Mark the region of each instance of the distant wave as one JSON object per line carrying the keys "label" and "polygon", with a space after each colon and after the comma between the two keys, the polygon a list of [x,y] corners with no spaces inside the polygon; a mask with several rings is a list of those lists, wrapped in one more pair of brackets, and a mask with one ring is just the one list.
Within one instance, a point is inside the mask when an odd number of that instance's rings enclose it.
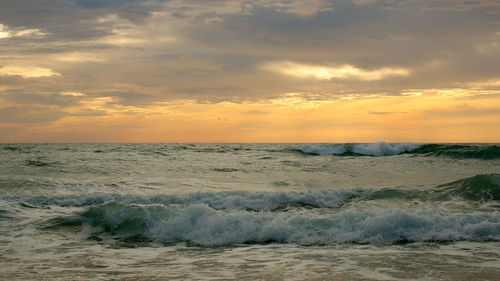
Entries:
{"label": "distant wave", "polygon": [[260,213],[244,211],[228,211],[215,210],[205,205],[183,206],[179,207],[159,205],[141,205],[112,201],[107,203],[91,207],[85,211],[75,216],[63,217],[53,221],[52,227],[63,227],[69,225],[88,224],[98,227],[93,236],[107,233],[116,238],[125,238],[133,236],[140,236],[157,241],[166,242],[176,242],[183,241],[203,245],[223,245],[247,243],[265,243],[269,242],[311,244],[350,243],[367,243],[386,244],[425,241],[500,241],[500,217],[498,213],[470,213],[466,214],[448,213],[436,210],[404,210],[392,209],[381,211],[352,211],[333,214],[295,213]]}
{"label": "distant wave", "polygon": [[5,150],[12,151],[22,151],[22,148],[16,146],[12,146],[8,145],[7,146],[3,146],[4,151]]}
{"label": "distant wave", "polygon": [[[139,155],[157,157],[170,156],[187,151],[199,153],[233,153],[240,154],[250,152],[263,152],[267,154],[260,159],[267,159],[276,153],[297,152],[310,155],[366,156],[393,156],[403,154],[412,154],[426,156],[459,158],[466,159],[482,159],[487,160],[500,159],[500,144],[430,144],[408,143],[389,143],[381,141],[376,143],[312,144],[297,145],[285,147],[289,145],[270,146],[255,144],[213,144],[209,145],[197,144],[151,144],[147,145],[129,144],[112,145],[108,144],[97,145],[93,144],[70,144],[60,145],[38,144],[0,144],[0,149],[6,153],[13,154],[21,153],[26,154],[38,154],[46,149],[54,151],[86,152],[98,154],[115,153],[135,153]],[[56,163],[52,163],[38,159],[32,159],[25,161],[27,166],[49,167]]]}
{"label": "distant wave", "polygon": [[292,148],[289,150],[315,155],[355,155],[378,156],[391,156],[413,151],[421,147],[423,145],[412,143],[390,144],[383,142],[379,142],[371,144],[346,144],[314,145],[304,145]]}
{"label": "distant wave", "polygon": [[370,144],[340,144],[318,145],[303,145],[289,148],[290,151],[295,151],[307,154],[316,155],[362,156],[392,156],[406,153],[417,154],[428,156],[438,156],[458,158],[485,159],[496,159],[500,158],[500,146],[496,145],[479,145],[457,144],[423,144],[409,143],[389,144],[385,142],[378,142]]}
{"label": "distant wave", "polygon": [[25,160],[26,166],[42,167],[46,167],[53,166],[52,164],[39,160]]}
{"label": "distant wave", "polygon": [[424,154],[430,156],[441,156],[457,158],[482,159],[488,160],[491,159],[500,159],[500,146],[496,145],[473,145],[451,144],[426,144],[412,151],[412,153],[419,154]]}

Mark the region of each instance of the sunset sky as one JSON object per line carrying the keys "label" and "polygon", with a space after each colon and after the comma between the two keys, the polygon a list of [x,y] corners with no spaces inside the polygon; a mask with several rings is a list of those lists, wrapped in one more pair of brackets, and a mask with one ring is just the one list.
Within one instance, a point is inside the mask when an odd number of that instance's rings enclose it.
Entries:
{"label": "sunset sky", "polygon": [[0,5],[0,142],[375,142],[500,142],[500,0],[494,0],[300,0],[44,0],[1,0]]}

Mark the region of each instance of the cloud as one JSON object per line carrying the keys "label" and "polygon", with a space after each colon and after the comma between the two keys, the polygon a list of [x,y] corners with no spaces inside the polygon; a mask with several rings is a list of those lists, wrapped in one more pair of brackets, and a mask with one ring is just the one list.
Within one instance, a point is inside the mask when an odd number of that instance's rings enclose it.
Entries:
{"label": "cloud", "polygon": [[269,7],[275,9],[276,11],[288,13],[297,15],[303,17],[310,17],[315,15],[319,13],[333,10],[332,3],[326,0],[262,0],[254,2],[254,5],[259,5],[265,7]]}
{"label": "cloud", "polygon": [[0,39],[5,38],[7,38],[11,36],[9,32],[5,30],[5,26],[2,24],[0,24]]}
{"label": "cloud", "polygon": [[270,113],[268,111],[258,110],[248,110],[250,111],[246,111],[245,114],[252,115],[266,115]]}
{"label": "cloud", "polygon": [[77,105],[81,101],[84,96],[79,96],[80,93],[72,93],[68,92],[58,93],[38,93],[34,90],[30,93],[23,89],[21,90],[12,90],[4,92],[0,97],[4,100],[5,103],[17,105],[28,106],[37,106],[44,107],[49,106],[55,108],[60,108],[60,109]]}
{"label": "cloud", "polygon": [[29,29],[17,28],[13,29],[6,26],[2,24],[0,24],[0,39],[12,38],[19,37],[41,37],[46,35],[48,34],[43,32],[39,29]]}
{"label": "cloud", "polygon": [[[404,9],[417,8],[429,11],[430,10],[435,10],[439,11],[444,10],[451,10],[463,12],[472,10],[477,9],[486,9],[489,13],[493,13],[498,14],[500,11],[500,3],[496,0],[428,0],[421,0],[417,1],[413,0],[398,0],[396,1],[388,1],[382,2],[385,7],[389,9]],[[359,1],[365,1],[363,0],[356,0]]]}
{"label": "cloud", "polygon": [[100,62],[105,60],[105,57],[94,52],[69,52],[67,53],[63,53],[52,56],[55,60],[65,62]]}
{"label": "cloud", "polygon": [[116,14],[125,19],[135,22],[140,22],[147,18],[151,16],[152,12],[160,8],[164,2],[169,1],[167,0],[97,0],[76,0],[77,4],[93,11],[97,11],[101,13],[112,14]]}
{"label": "cloud", "polygon": [[39,67],[25,66],[8,65],[0,68],[0,75],[9,76],[20,76],[24,78],[36,78],[47,77],[60,76],[60,74],[50,69],[46,68]]}
{"label": "cloud", "polygon": [[377,2],[377,0],[352,0],[353,3],[357,5],[359,5],[372,4]]}
{"label": "cloud", "polygon": [[159,101],[155,97],[148,94],[141,93],[129,91],[116,91],[112,92],[108,92],[98,93],[97,95],[104,98],[111,98],[110,104],[114,104],[136,106],[144,106],[155,101]]}
{"label": "cloud", "polygon": [[105,7],[114,7],[122,5],[129,5],[137,3],[140,3],[140,1],[130,0],[129,1],[125,0],[76,0],[76,3],[87,8],[93,8],[95,9]]}
{"label": "cloud", "polygon": [[369,111],[366,113],[370,114],[379,115],[389,115],[397,113],[398,112],[382,111]]}
{"label": "cloud", "polygon": [[21,106],[16,106],[12,107],[6,107],[0,108],[0,123],[7,124],[32,123],[43,123],[55,121],[60,119],[68,115],[68,114],[62,111],[47,107]]}
{"label": "cloud", "polygon": [[351,65],[343,65],[334,67],[317,65],[310,65],[286,61],[284,62],[272,62],[264,65],[264,69],[282,74],[300,78],[312,78],[322,80],[342,79],[355,80],[368,81],[381,80],[393,76],[410,76],[410,70],[399,68],[389,68],[389,67],[372,70],[367,70],[355,67]]}
{"label": "cloud", "polygon": [[65,96],[80,97],[85,96],[85,94],[78,92],[60,92],[60,95]]}

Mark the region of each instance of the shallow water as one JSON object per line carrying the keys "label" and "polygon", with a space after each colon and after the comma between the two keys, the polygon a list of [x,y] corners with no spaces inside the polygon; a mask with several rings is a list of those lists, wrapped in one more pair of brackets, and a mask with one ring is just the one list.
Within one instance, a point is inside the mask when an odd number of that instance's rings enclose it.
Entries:
{"label": "shallow water", "polygon": [[494,144],[427,145],[415,144],[388,144],[382,142],[373,144],[15,144],[0,144],[0,280],[86,280],[90,279],[151,280],[179,279],[242,280],[498,280],[500,273],[500,165],[499,146]]}

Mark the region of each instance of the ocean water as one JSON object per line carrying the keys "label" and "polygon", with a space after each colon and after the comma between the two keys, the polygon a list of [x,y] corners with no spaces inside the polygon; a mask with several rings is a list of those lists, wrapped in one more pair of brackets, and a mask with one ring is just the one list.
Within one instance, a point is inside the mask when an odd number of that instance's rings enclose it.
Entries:
{"label": "ocean water", "polygon": [[380,142],[369,144],[0,144],[0,280],[500,280],[500,144],[391,144]]}

